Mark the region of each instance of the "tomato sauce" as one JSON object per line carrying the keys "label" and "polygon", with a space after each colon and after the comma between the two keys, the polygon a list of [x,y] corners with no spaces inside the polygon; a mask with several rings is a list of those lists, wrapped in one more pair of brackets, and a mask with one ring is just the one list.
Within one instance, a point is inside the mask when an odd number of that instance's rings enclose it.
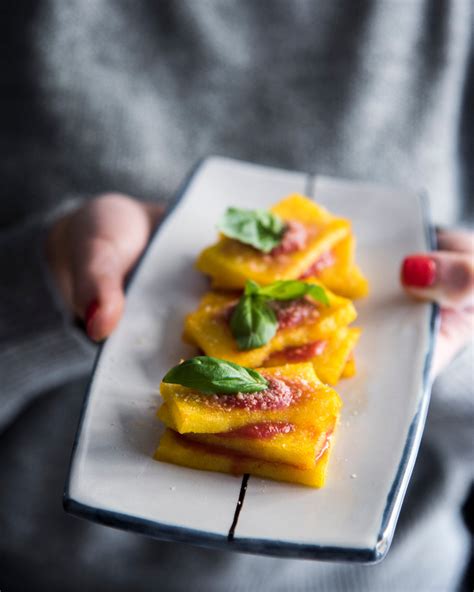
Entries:
{"label": "tomato sauce", "polygon": [[304,322],[314,322],[319,316],[319,311],[316,304],[308,298],[300,298],[295,300],[283,301],[273,301],[269,304],[273,309],[277,317],[278,323],[278,329],[284,329],[294,327]]}
{"label": "tomato sauce", "polygon": [[295,426],[289,422],[279,421],[277,422],[262,422],[248,425],[225,432],[218,433],[216,435],[228,438],[269,439],[270,439],[279,434],[287,434],[292,432],[295,430]]}
{"label": "tomato sauce", "polygon": [[267,376],[262,372],[268,382],[268,387],[263,391],[252,393],[223,394],[205,395],[197,393],[191,393],[183,396],[189,400],[192,400],[200,404],[224,411],[230,411],[238,409],[252,411],[268,411],[286,408],[296,403],[297,401],[311,393],[311,389],[308,383],[303,380],[293,380],[272,376]]}
{"label": "tomato sauce", "polygon": [[280,243],[270,251],[270,256],[275,257],[291,254],[295,252],[303,250],[307,245],[310,235],[309,229],[303,224],[297,221],[287,221],[282,239]]}
{"label": "tomato sauce", "polygon": [[300,346],[289,347],[277,353],[271,354],[279,359],[282,357],[289,363],[294,362],[304,362],[309,360],[322,354],[326,347],[328,341],[323,340],[319,340]]}
{"label": "tomato sauce", "polygon": [[300,277],[299,279],[305,279],[311,277],[316,277],[325,269],[332,266],[336,261],[335,257],[332,251],[327,251],[320,256]]}

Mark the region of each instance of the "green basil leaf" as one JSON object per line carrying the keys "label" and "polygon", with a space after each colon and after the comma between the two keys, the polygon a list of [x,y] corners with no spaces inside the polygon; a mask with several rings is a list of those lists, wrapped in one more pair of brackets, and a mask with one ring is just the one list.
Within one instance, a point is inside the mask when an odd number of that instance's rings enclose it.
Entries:
{"label": "green basil leaf", "polygon": [[271,212],[266,210],[259,209],[253,210],[234,208],[228,208],[223,217],[217,225],[218,229],[226,236],[252,246],[258,250],[267,253],[280,244],[283,236],[284,224],[282,220]]}
{"label": "green basil leaf", "polygon": [[[322,303],[329,305],[329,301],[325,290],[320,286],[299,280],[279,280],[267,286],[261,287],[257,285],[252,285],[252,294],[256,294],[261,297],[270,300],[291,300],[301,298],[307,295]],[[247,293],[247,285],[246,290]]]}
{"label": "green basil leaf", "polygon": [[267,303],[271,300],[277,300],[281,301],[298,299],[308,295],[320,302],[329,305],[329,300],[324,289],[320,286],[297,280],[285,280],[277,281],[267,286],[262,287],[252,280],[248,280],[245,286],[244,294],[240,299],[230,319],[230,327],[232,334],[236,340],[239,350],[247,350],[261,347],[274,337],[278,328],[278,321],[274,311]]}
{"label": "green basil leaf", "polygon": [[256,371],[225,360],[207,356],[198,356],[185,361],[169,370],[163,379],[165,383],[177,384],[194,389],[204,394],[215,394],[250,393],[257,392],[267,389],[268,383],[265,378]]}
{"label": "green basil leaf", "polygon": [[310,296],[315,300],[320,302],[328,306],[330,305],[330,302],[326,292],[323,287],[313,284],[308,284],[309,287],[307,293]]}
{"label": "green basil leaf", "polygon": [[260,288],[259,284],[252,280],[247,280],[244,291],[245,296],[246,295],[255,295],[259,294]]}
{"label": "green basil leaf", "polygon": [[254,295],[244,295],[241,298],[232,315],[230,322],[231,332],[236,340],[239,350],[247,350],[257,348],[267,343],[276,333],[278,326],[278,322],[275,313],[268,305],[264,299]]}

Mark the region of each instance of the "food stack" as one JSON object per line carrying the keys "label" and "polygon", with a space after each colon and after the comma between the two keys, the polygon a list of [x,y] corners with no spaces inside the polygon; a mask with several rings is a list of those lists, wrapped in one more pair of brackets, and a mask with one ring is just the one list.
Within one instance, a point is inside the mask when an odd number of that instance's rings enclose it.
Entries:
{"label": "food stack", "polygon": [[340,412],[341,400],[331,385],[356,373],[353,351],[361,330],[349,326],[358,315],[351,300],[366,295],[369,285],[354,261],[355,242],[349,221],[333,215],[304,196],[292,194],[268,210],[243,210],[230,207],[218,225],[221,235],[217,243],[204,250],[198,258],[197,267],[211,278],[213,291],[204,295],[196,310],[185,319],[184,339],[204,353],[173,368],[164,378],[160,388],[164,402],[157,415],[168,426],[155,455],[157,459],[194,468],[239,474],[246,473],[318,487],[323,486],[330,448]]}

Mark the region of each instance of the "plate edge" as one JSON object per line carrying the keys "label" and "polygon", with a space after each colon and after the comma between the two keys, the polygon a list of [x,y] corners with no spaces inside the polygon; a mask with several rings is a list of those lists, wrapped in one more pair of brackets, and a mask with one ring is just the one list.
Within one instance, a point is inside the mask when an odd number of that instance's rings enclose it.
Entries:
{"label": "plate edge", "polygon": [[[370,563],[378,563],[384,559],[390,548],[407,488],[413,471],[421,442],[430,401],[433,378],[431,372],[434,350],[440,322],[440,308],[438,304],[431,303],[428,321],[428,341],[424,359],[420,399],[416,411],[409,428],[406,442],[394,481],[388,495],[381,526],[373,552],[373,559]],[[429,198],[427,190],[421,190],[416,194],[421,212],[427,250],[437,250],[437,239],[436,230],[432,220]]]}

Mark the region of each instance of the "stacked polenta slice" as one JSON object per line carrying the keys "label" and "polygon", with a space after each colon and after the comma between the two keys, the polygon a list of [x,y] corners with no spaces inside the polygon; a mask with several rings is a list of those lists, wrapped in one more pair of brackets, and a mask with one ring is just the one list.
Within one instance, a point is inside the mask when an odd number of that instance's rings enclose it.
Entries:
{"label": "stacked polenta slice", "polygon": [[355,242],[349,220],[336,217],[304,196],[292,194],[267,211],[229,209],[219,224],[221,235],[217,243],[205,249],[198,258],[197,267],[211,278],[213,291],[204,295],[196,310],[185,318],[184,339],[198,348],[202,354],[175,367],[165,376],[160,388],[163,403],[157,414],[167,427],[155,454],[155,459],[197,469],[239,474],[249,473],[261,477],[319,487],[324,485],[327,464],[342,402],[333,387],[340,379],[355,375],[354,349],[361,330],[349,326],[358,316],[351,300],[367,295],[368,283],[354,261]]}
{"label": "stacked polenta slice", "polygon": [[200,255],[197,262],[198,269],[210,276],[213,288],[224,289],[242,289],[248,279],[267,285],[277,280],[285,280],[316,276],[331,290],[340,295],[352,299],[356,299],[365,296],[368,291],[368,283],[355,263],[355,239],[352,234],[350,221],[333,215],[325,209],[306,197],[294,193],[273,206],[270,211],[286,223],[301,226],[311,231],[307,233],[308,240],[302,249],[296,249],[292,252],[279,254],[275,258],[227,236],[221,236],[217,243],[205,249]]}

